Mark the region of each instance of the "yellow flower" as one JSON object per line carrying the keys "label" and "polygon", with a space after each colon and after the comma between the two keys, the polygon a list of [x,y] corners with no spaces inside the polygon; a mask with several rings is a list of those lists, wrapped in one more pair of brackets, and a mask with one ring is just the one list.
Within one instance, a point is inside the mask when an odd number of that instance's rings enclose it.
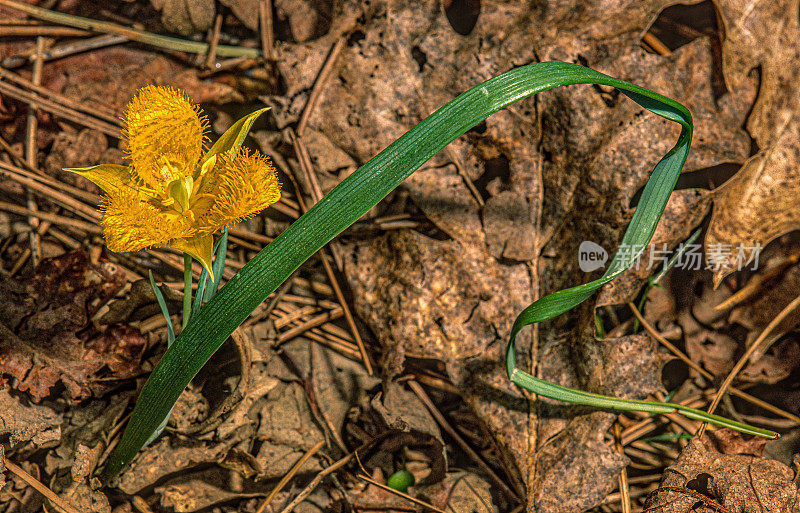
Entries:
{"label": "yellow flower", "polygon": [[107,193],[100,208],[107,246],[112,252],[135,251],[154,246],[164,245],[186,252],[195,258],[211,273],[213,234],[223,227],[253,215],[280,199],[280,184],[269,160],[256,152],[252,153],[239,147],[253,122],[263,110],[254,113],[238,121],[203,155],[208,124],[197,105],[193,104],[183,92],[168,87],[148,86],[139,90],[127,106],[123,120],[123,136],[131,162],[130,166],[103,164],[86,168],[66,169],[82,175],[96,184]]}

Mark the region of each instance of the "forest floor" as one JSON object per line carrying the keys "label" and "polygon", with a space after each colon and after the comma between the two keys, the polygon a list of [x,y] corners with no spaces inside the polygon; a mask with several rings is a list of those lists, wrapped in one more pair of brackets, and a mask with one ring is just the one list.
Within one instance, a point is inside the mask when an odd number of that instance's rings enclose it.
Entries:
{"label": "forest floor", "polygon": [[[672,0],[569,2],[282,0],[136,0],[121,2],[49,0],[20,5],[0,0],[0,471],[0,512],[242,512],[391,511],[506,512],[799,512],[794,459],[800,445],[800,265],[799,211],[800,110],[798,1],[707,0],[687,6]],[[142,451],[116,482],[102,483],[97,476],[119,440],[143,384],[167,348],[167,326],[147,277],[152,273],[172,313],[181,311],[184,263],[178,251],[158,247],[132,254],[108,251],[99,222],[100,188],[63,168],[127,163],[119,119],[137,90],[149,84],[178,87],[205,110],[212,142],[241,116],[268,105],[244,144],[272,158],[284,187],[278,204],[231,228],[224,283],[335,185],[430,113],[468,88],[519,65],[554,60],[578,63],[658,92],[690,107],[696,124],[691,153],[654,238],[637,265],[575,310],[523,332],[518,342],[519,363],[535,375],[562,385],[614,396],[676,402],[705,410],[719,394],[717,414],[777,431],[783,436],[772,442],[711,428],[699,437],[700,423],[677,415],[618,414],[536,398],[509,384],[503,357],[513,320],[534,299],[598,276],[580,254],[587,247],[606,257],[615,253],[649,173],[678,137],[678,127],[649,113],[611,88],[580,85],[546,92],[500,111],[451,144],[291,276],[226,342],[181,395],[164,433]],[[386,486],[389,477],[406,469],[416,478],[404,494]],[[680,252],[665,274],[661,266]]]}

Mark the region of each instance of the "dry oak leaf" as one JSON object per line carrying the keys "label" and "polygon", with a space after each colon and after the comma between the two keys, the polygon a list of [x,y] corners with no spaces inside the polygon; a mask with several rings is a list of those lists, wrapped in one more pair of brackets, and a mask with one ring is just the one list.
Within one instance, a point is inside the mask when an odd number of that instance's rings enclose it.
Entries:
{"label": "dry oak leaf", "polygon": [[[748,454],[722,454],[708,437],[692,440],[674,465],[668,468],[660,485],[647,499],[644,511],[654,513],[717,513],[724,511],[735,513],[797,513],[797,486],[794,482],[794,472],[787,466],[777,461]],[[721,446],[731,446],[729,442]]]}
{"label": "dry oak leaf", "polygon": [[797,16],[787,16],[786,12],[798,12],[798,0],[784,0],[765,2],[742,2],[738,0],[717,0],[716,4],[725,30],[723,46],[723,72],[731,94],[752,87],[752,70],[760,70],[758,97],[745,126],[761,151],[746,161],[738,174],[716,192],[714,211],[705,243],[707,255],[714,247],[725,252],[722,264],[713,274],[717,286],[725,276],[737,268],[738,248],[752,246],[757,243],[763,247],[780,235],[800,228],[800,211],[797,207],[800,189],[797,171],[800,160],[800,87],[796,77],[796,63],[800,58],[800,45],[796,36],[800,29]]}
{"label": "dry oak leaf", "polygon": [[89,325],[89,302],[96,301],[102,304],[119,291],[125,282],[125,274],[112,263],[90,264],[88,255],[82,251],[73,251],[56,258],[43,260],[32,278],[0,281],[0,374],[17,378],[16,389],[29,394],[36,402],[48,396],[52,387],[61,381],[71,399],[81,399],[103,392],[109,385],[90,379],[105,367],[117,378],[131,377],[139,373],[139,356],[147,341],[136,329],[125,326],[108,327],[99,337],[87,342],[76,335]]}

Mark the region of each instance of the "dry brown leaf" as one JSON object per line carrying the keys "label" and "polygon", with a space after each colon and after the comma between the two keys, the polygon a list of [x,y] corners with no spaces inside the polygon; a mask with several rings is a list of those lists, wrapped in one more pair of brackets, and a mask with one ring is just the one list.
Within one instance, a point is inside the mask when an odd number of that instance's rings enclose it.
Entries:
{"label": "dry brown leaf", "polygon": [[178,513],[188,513],[211,507],[219,503],[226,502],[236,499],[244,499],[258,497],[262,497],[267,493],[251,493],[231,490],[229,473],[218,469],[209,469],[204,471],[180,476],[167,484],[155,488],[155,493],[161,496],[161,506],[172,509]]}
{"label": "dry brown leaf", "polygon": [[223,5],[228,6],[236,17],[248,28],[254,31],[259,30],[259,5],[262,0],[219,0]]}
{"label": "dry brown leaf", "polygon": [[0,283],[0,371],[17,379],[16,389],[29,393],[36,402],[48,396],[52,387],[59,382],[63,383],[72,399],[82,399],[105,390],[112,385],[90,379],[97,372],[106,367],[117,378],[122,379],[139,374],[139,356],[146,343],[139,331],[126,326],[111,326],[98,337],[88,342],[78,337],[77,333],[87,327],[89,302],[94,301],[104,303],[125,284],[125,273],[112,263],[92,264],[84,251],[74,251],[57,258],[43,260],[32,278],[6,280]]}
{"label": "dry brown leaf", "polygon": [[725,265],[714,272],[715,285],[737,267],[736,256],[739,245],[752,246],[757,243],[764,246],[781,234],[800,228],[800,211],[795,207],[800,195],[800,183],[797,179],[797,168],[800,163],[800,119],[798,86],[794,66],[800,57],[800,46],[797,41],[798,17],[786,15],[798,11],[798,0],[786,0],[763,2],[742,2],[738,0],[716,0],[725,31],[723,46],[723,70],[728,88],[734,96],[752,88],[755,78],[759,83],[758,97],[747,120],[747,129],[761,151],[748,160],[737,174],[715,193],[714,212],[705,243],[707,253],[715,244],[730,245],[733,249]]}
{"label": "dry brown leaf", "polygon": [[[740,513],[793,513],[797,511],[798,490],[794,480],[794,472],[787,466],[777,461],[746,454],[721,454],[709,438],[700,439],[694,438],[683,452],[676,463],[667,470],[659,488],[648,497],[644,511],[652,513],[718,513],[725,511]],[[742,448],[737,451],[750,449]]]}
{"label": "dry brown leaf", "polygon": [[229,441],[224,440],[220,442],[210,443],[188,440],[176,440],[169,437],[161,437],[141,451],[128,469],[120,475],[118,487],[127,494],[135,494],[144,488],[154,484],[166,476],[176,473],[187,473],[195,467],[215,463],[226,456],[232,445]]}
{"label": "dry brown leaf", "polygon": [[43,85],[87,105],[97,104],[106,106],[119,115],[138,89],[149,84],[167,85],[184,90],[193,101],[199,103],[223,103],[231,101],[241,101],[242,97],[231,87],[220,82],[199,79],[197,69],[183,66],[177,61],[144,49],[127,46],[115,46],[75,55],[56,60],[44,67],[42,79]]}
{"label": "dry brown leaf", "polygon": [[167,30],[185,35],[206,31],[213,25],[216,9],[214,0],[151,0],[153,7],[162,11],[162,23]]}
{"label": "dry brown leaf", "polygon": [[0,389],[0,437],[9,436],[9,442],[12,447],[17,443],[31,441],[39,447],[61,439],[61,416],[49,407],[30,404],[25,406],[21,401],[14,397],[5,389]]}
{"label": "dry brown leaf", "polygon": [[[748,337],[748,345],[762,332],[789,303],[797,297],[800,290],[800,267],[793,265],[761,285],[745,302],[734,307],[730,312],[729,318],[730,322],[739,324],[749,330]],[[768,274],[785,259],[785,255],[797,251],[796,245],[775,243],[762,255],[760,268],[750,278],[749,284],[763,275]],[[800,322],[800,311],[793,311],[774,328],[769,338],[770,341],[776,340],[795,328]]]}
{"label": "dry brown leaf", "polygon": [[[45,456],[44,470],[47,474],[65,476],[72,474],[73,468],[80,474],[86,465],[76,465],[81,446],[92,447],[106,447],[108,433],[114,429],[125,413],[129,403],[135,396],[133,391],[119,391],[111,403],[102,399],[91,399],[71,407],[62,426],[61,443]],[[89,459],[84,458],[82,462],[87,463]]]}
{"label": "dry brown leaf", "polygon": [[[286,383],[280,382],[266,394],[264,399],[258,404],[257,417],[260,421],[255,435],[263,441],[255,458],[264,470],[263,479],[272,479],[282,477],[299,458],[315,444],[324,439],[324,435],[313,416],[302,387],[298,382]],[[305,468],[310,472],[322,470],[317,460],[311,460]]]}

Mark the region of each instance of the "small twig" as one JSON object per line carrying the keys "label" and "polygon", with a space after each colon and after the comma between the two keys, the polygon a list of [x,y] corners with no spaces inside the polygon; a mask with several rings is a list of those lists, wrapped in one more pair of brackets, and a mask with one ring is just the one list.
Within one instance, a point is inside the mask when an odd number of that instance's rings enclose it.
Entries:
{"label": "small twig", "polygon": [[340,341],[332,339],[330,335],[327,335],[321,332],[320,328],[313,328],[305,333],[304,336],[329,348],[357,362],[362,362],[360,353],[355,345],[346,344]]}
{"label": "small twig", "polygon": [[107,106],[85,102],[78,102],[42,86],[33,83],[18,74],[0,67],[0,77],[32,91],[38,94],[43,98],[47,98],[67,108],[92,115],[115,125],[119,123],[119,118],[113,110]]}
{"label": "small twig", "polygon": [[643,36],[642,41],[646,44],[658,54],[662,56],[668,57],[672,55],[672,51],[651,32],[647,31]]}
{"label": "small twig", "polygon": [[272,0],[260,0],[259,5],[259,20],[261,44],[262,48],[262,53],[265,59],[273,59],[274,33],[272,11]]}
{"label": "small twig", "polygon": [[25,171],[0,161],[0,176],[5,175],[24,186],[28,187],[50,200],[60,204],[69,210],[74,212],[91,221],[97,221],[100,217],[95,209],[83,203],[78,201],[54,188],[60,182],[55,182],[53,187],[43,184],[37,179],[27,176]]}
{"label": "small twig", "polygon": [[120,130],[117,126],[87,115],[44,98],[38,95],[4,82],[0,80],[0,92],[14,98],[34,105],[38,108],[69,120],[81,125],[97,130],[116,138],[120,138]]}
{"label": "small twig", "polygon": [[[629,486],[627,468],[623,467],[620,472],[619,477],[619,482],[620,500],[622,513],[631,513],[631,503],[630,490]],[[620,454],[624,454],[624,448],[621,442],[621,435],[622,429],[619,422],[614,422],[614,432],[615,448]]]}
{"label": "small twig", "polygon": [[[41,60],[46,61],[54,60],[84,52],[123,43],[128,41],[127,37],[116,35],[104,35],[100,36],[73,41],[54,47],[42,54]],[[14,68],[22,66],[34,60],[35,56],[15,55],[5,58],[0,64],[6,68]]]}
{"label": "small twig", "polygon": [[217,51],[221,30],[223,18],[222,14],[217,14],[214,25],[207,55],[205,62],[205,68],[212,69],[216,60],[217,55]]}
{"label": "small twig", "polygon": [[[156,34],[123,26],[115,23],[85,18],[49,10],[11,0],[0,0],[0,4],[24,12],[29,15],[42,20],[95,32],[122,35],[133,41],[157,47],[190,53],[203,54],[208,53],[208,43],[198,42]],[[217,54],[224,57],[242,57],[257,58],[261,56],[261,51],[257,49],[222,45],[218,45]]]}
{"label": "small twig", "polygon": [[283,489],[305,463],[309,459],[325,445],[325,441],[319,441],[297,461],[283,477],[265,499],[256,512],[257,513],[263,513],[277,494]]}
{"label": "small twig", "polygon": [[67,226],[79,230],[93,234],[102,234],[102,228],[95,223],[90,223],[71,218],[37,210],[35,211],[15,204],[0,201],[0,210],[5,211],[24,216],[34,216],[43,221],[48,221],[52,224]]}
{"label": "small twig", "polygon": [[[37,164],[37,154],[36,135],[38,128],[37,110],[33,103],[29,103],[29,110],[27,119],[25,153],[25,160],[30,168],[36,168]],[[28,216],[28,222],[32,228],[29,239],[30,243],[32,265],[35,269],[41,260],[42,252],[41,254],[40,235],[37,230],[40,224],[39,219],[34,216]],[[37,37],[36,44],[36,58],[34,62],[32,73],[32,81],[36,86],[40,85],[43,65],[42,56],[44,51],[45,39],[42,37]],[[27,191],[27,204],[29,209],[33,211],[37,211],[38,207],[34,199],[33,193],[29,188]]]}
{"label": "small twig", "polygon": [[[0,136],[0,146],[11,158],[17,166],[28,168],[28,164],[11,146],[7,141]],[[34,169],[30,169],[31,171],[35,171]]]}
{"label": "small twig", "polygon": [[341,307],[312,318],[300,325],[279,334],[277,340],[279,344],[287,341],[302,334],[310,329],[321,325],[332,320],[339,318],[343,315]]}
{"label": "small twig", "polygon": [[[22,255],[18,259],[9,272],[8,277],[15,275],[23,266],[27,260],[33,256],[33,252],[31,248],[26,248]],[[51,227],[51,223],[46,221],[41,223],[40,223],[36,230],[32,230],[31,235],[35,235],[38,241],[42,235],[44,235]],[[34,262],[34,269],[35,267],[38,262]]]}
{"label": "small twig", "polygon": [[66,27],[35,25],[6,25],[0,25],[0,37],[34,37],[38,36],[61,37],[82,37],[91,35],[92,33],[85,30]]}
{"label": "small twig", "polygon": [[216,74],[232,70],[242,71],[254,68],[260,60],[242,57],[235,58],[216,61],[211,69],[201,70],[198,74],[199,78],[207,78]]}
{"label": "small twig", "polygon": [[46,486],[21,468],[7,459],[3,460],[6,468],[25,482],[34,489],[40,493],[57,507],[67,513],[79,513],[79,511],[65,501]]}
{"label": "small twig", "polygon": [[308,123],[309,118],[315,107],[317,102],[327,83],[329,77],[334,68],[339,55],[346,44],[347,38],[342,35],[333,46],[325,62],[316,79],[296,129],[298,136],[302,136]]}
{"label": "small twig", "polygon": [[248,239],[253,242],[264,244],[272,242],[273,238],[269,237],[256,233],[246,230],[231,227],[229,230],[229,237],[232,236],[237,237],[243,239]]}
{"label": "small twig", "polygon": [[[719,388],[707,411],[710,414],[714,412],[722,397],[738,374],[747,363],[752,355],[762,348],[763,343],[768,340],[769,336],[786,317],[797,309],[800,305],[800,296],[798,296],[783,309],[767,326],[742,356],[728,375]],[[702,436],[705,430],[705,423],[703,423],[697,436]]]}
{"label": "small twig", "polygon": [[[45,174],[40,170],[33,168],[33,171],[14,166],[5,162],[0,161],[0,174],[8,174],[12,179],[21,178],[26,178],[45,185],[59,191],[65,192],[88,203],[93,206],[99,204],[101,200],[100,195],[94,194],[79,188],[68,185],[63,182],[54,179]],[[23,168],[29,168],[26,162]]]}
{"label": "small twig", "polygon": [[314,478],[280,513],[291,513],[295,507],[299,504],[316,489],[325,477],[341,468],[352,460],[357,451],[345,456],[318,473]]}
{"label": "small twig", "polygon": [[[299,308],[293,306],[282,302],[279,309],[286,313],[285,315],[275,312],[271,315],[278,317],[274,322],[275,327],[279,329],[305,318],[309,315],[317,313],[318,311],[317,305],[309,305]],[[339,309],[338,304],[334,308]]]}

